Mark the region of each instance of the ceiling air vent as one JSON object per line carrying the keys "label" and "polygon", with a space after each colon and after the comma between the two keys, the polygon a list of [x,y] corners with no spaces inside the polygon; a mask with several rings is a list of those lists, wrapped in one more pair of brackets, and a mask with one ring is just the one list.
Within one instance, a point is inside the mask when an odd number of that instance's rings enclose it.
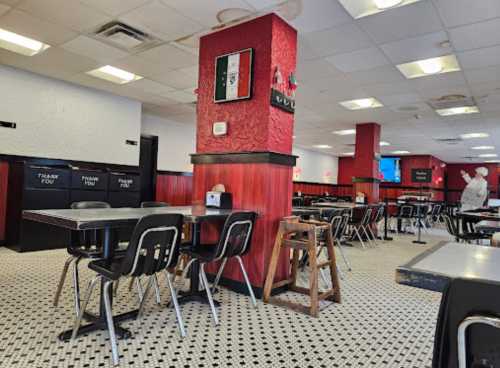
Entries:
{"label": "ceiling air vent", "polygon": [[449,145],[455,145],[461,142],[462,140],[462,139],[458,137],[459,138],[435,138],[435,142],[436,140],[437,142]]}
{"label": "ceiling air vent", "polygon": [[470,106],[475,106],[476,103],[473,97],[469,97],[462,95],[457,94],[455,95],[448,95],[437,98],[429,99],[428,103],[434,110],[447,109],[455,107]]}
{"label": "ceiling air vent", "polygon": [[160,43],[160,40],[146,33],[123,23],[117,21],[113,21],[104,25],[98,29],[94,36],[103,41],[111,45],[127,51],[140,51],[154,46]]}

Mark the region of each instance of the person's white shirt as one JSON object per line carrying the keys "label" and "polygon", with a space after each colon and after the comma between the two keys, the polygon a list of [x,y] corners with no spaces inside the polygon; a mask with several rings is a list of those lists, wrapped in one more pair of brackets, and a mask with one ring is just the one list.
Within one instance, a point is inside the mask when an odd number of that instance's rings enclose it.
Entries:
{"label": "person's white shirt", "polygon": [[[478,167],[476,176],[472,179],[469,174],[463,171],[461,172],[463,178],[467,184],[462,194],[461,199],[461,211],[467,211],[477,209],[483,207],[485,201],[488,195],[487,182],[479,171]],[[487,175],[487,170],[485,176]]]}

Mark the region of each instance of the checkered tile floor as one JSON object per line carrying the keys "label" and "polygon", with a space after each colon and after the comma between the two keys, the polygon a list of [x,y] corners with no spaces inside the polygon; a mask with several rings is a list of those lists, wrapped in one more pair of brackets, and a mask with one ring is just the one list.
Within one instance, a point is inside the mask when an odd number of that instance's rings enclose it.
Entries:
{"label": "checkered tile floor", "polygon": [[[223,305],[219,310],[221,325],[214,327],[208,306],[192,303],[181,306],[188,335],[184,340],[179,338],[173,310],[166,307],[169,297],[163,277],[159,278],[162,289],[162,305],[156,305],[152,296],[140,323],[132,321],[122,324],[133,332],[133,338],[119,341],[122,367],[301,367],[395,367],[422,368],[431,366],[434,330],[441,294],[398,285],[394,281],[395,268],[439,241],[450,238],[438,230],[427,236],[428,246],[418,246],[410,242],[415,238],[403,234],[392,242],[381,243],[378,247],[362,250],[357,247],[346,249],[353,266],[353,272],[344,272],[345,278],[341,282],[343,304],[323,304],[319,318],[315,319],[280,307],[264,304],[260,301],[257,309],[252,308],[249,298],[224,289],[215,296]],[[64,343],[57,340],[58,333],[72,326],[73,316],[72,290],[68,279],[62,294],[59,308],[52,307],[53,294],[66,256],[65,250],[20,254],[0,247],[0,367],[111,367],[109,342],[107,330],[78,338],[75,342]],[[137,295],[122,283],[113,310],[118,313],[137,308]],[[86,289],[86,282],[92,274],[81,262],[82,292]],[[96,309],[97,296],[90,307]],[[187,282],[177,286],[187,288]],[[345,268],[340,258],[339,267]],[[288,298],[298,297],[287,293]]]}

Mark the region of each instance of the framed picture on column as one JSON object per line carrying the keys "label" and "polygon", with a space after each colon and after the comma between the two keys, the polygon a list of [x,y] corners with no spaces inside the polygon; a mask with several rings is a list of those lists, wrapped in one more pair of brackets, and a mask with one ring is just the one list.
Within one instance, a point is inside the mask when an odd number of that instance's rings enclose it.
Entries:
{"label": "framed picture on column", "polygon": [[250,99],[252,88],[252,79],[253,49],[247,49],[227,54],[216,57],[215,66],[214,103],[220,103],[239,100]]}

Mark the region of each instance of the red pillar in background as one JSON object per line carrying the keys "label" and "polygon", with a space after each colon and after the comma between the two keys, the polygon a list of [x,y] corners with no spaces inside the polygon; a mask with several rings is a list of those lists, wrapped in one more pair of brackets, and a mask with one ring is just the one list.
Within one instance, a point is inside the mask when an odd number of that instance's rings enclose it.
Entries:
{"label": "red pillar in background", "polygon": [[381,128],[379,124],[375,123],[362,123],[356,125],[356,135],[354,165],[354,176],[353,180],[354,188],[354,196],[359,192],[363,192],[367,197],[368,203],[374,203],[379,201],[379,182],[380,184],[379,173],[380,143],[380,134]]}
{"label": "red pillar in background", "polygon": [[[193,203],[204,202],[205,193],[218,183],[224,184],[227,191],[233,194],[233,208],[255,210],[259,215],[254,232],[251,252],[243,259],[251,282],[259,295],[264,282],[268,264],[280,219],[291,214],[292,170],[296,160],[292,154],[293,115],[270,105],[271,89],[276,68],[278,66],[285,83],[290,73],[295,72],[297,36],[296,31],[278,16],[271,14],[202,37],[200,41],[197,117],[197,153],[191,156],[194,165],[193,192]],[[214,103],[214,89],[216,57],[244,50],[253,48],[252,98],[248,99],[222,103]],[[239,290],[244,281],[236,260],[227,263],[222,283]],[[228,124],[227,136],[217,137],[212,134],[213,123],[222,121]],[[287,277],[289,259],[283,254],[276,280]],[[201,238],[210,236],[210,232],[205,229]],[[216,268],[212,266],[209,271],[214,272]]]}

